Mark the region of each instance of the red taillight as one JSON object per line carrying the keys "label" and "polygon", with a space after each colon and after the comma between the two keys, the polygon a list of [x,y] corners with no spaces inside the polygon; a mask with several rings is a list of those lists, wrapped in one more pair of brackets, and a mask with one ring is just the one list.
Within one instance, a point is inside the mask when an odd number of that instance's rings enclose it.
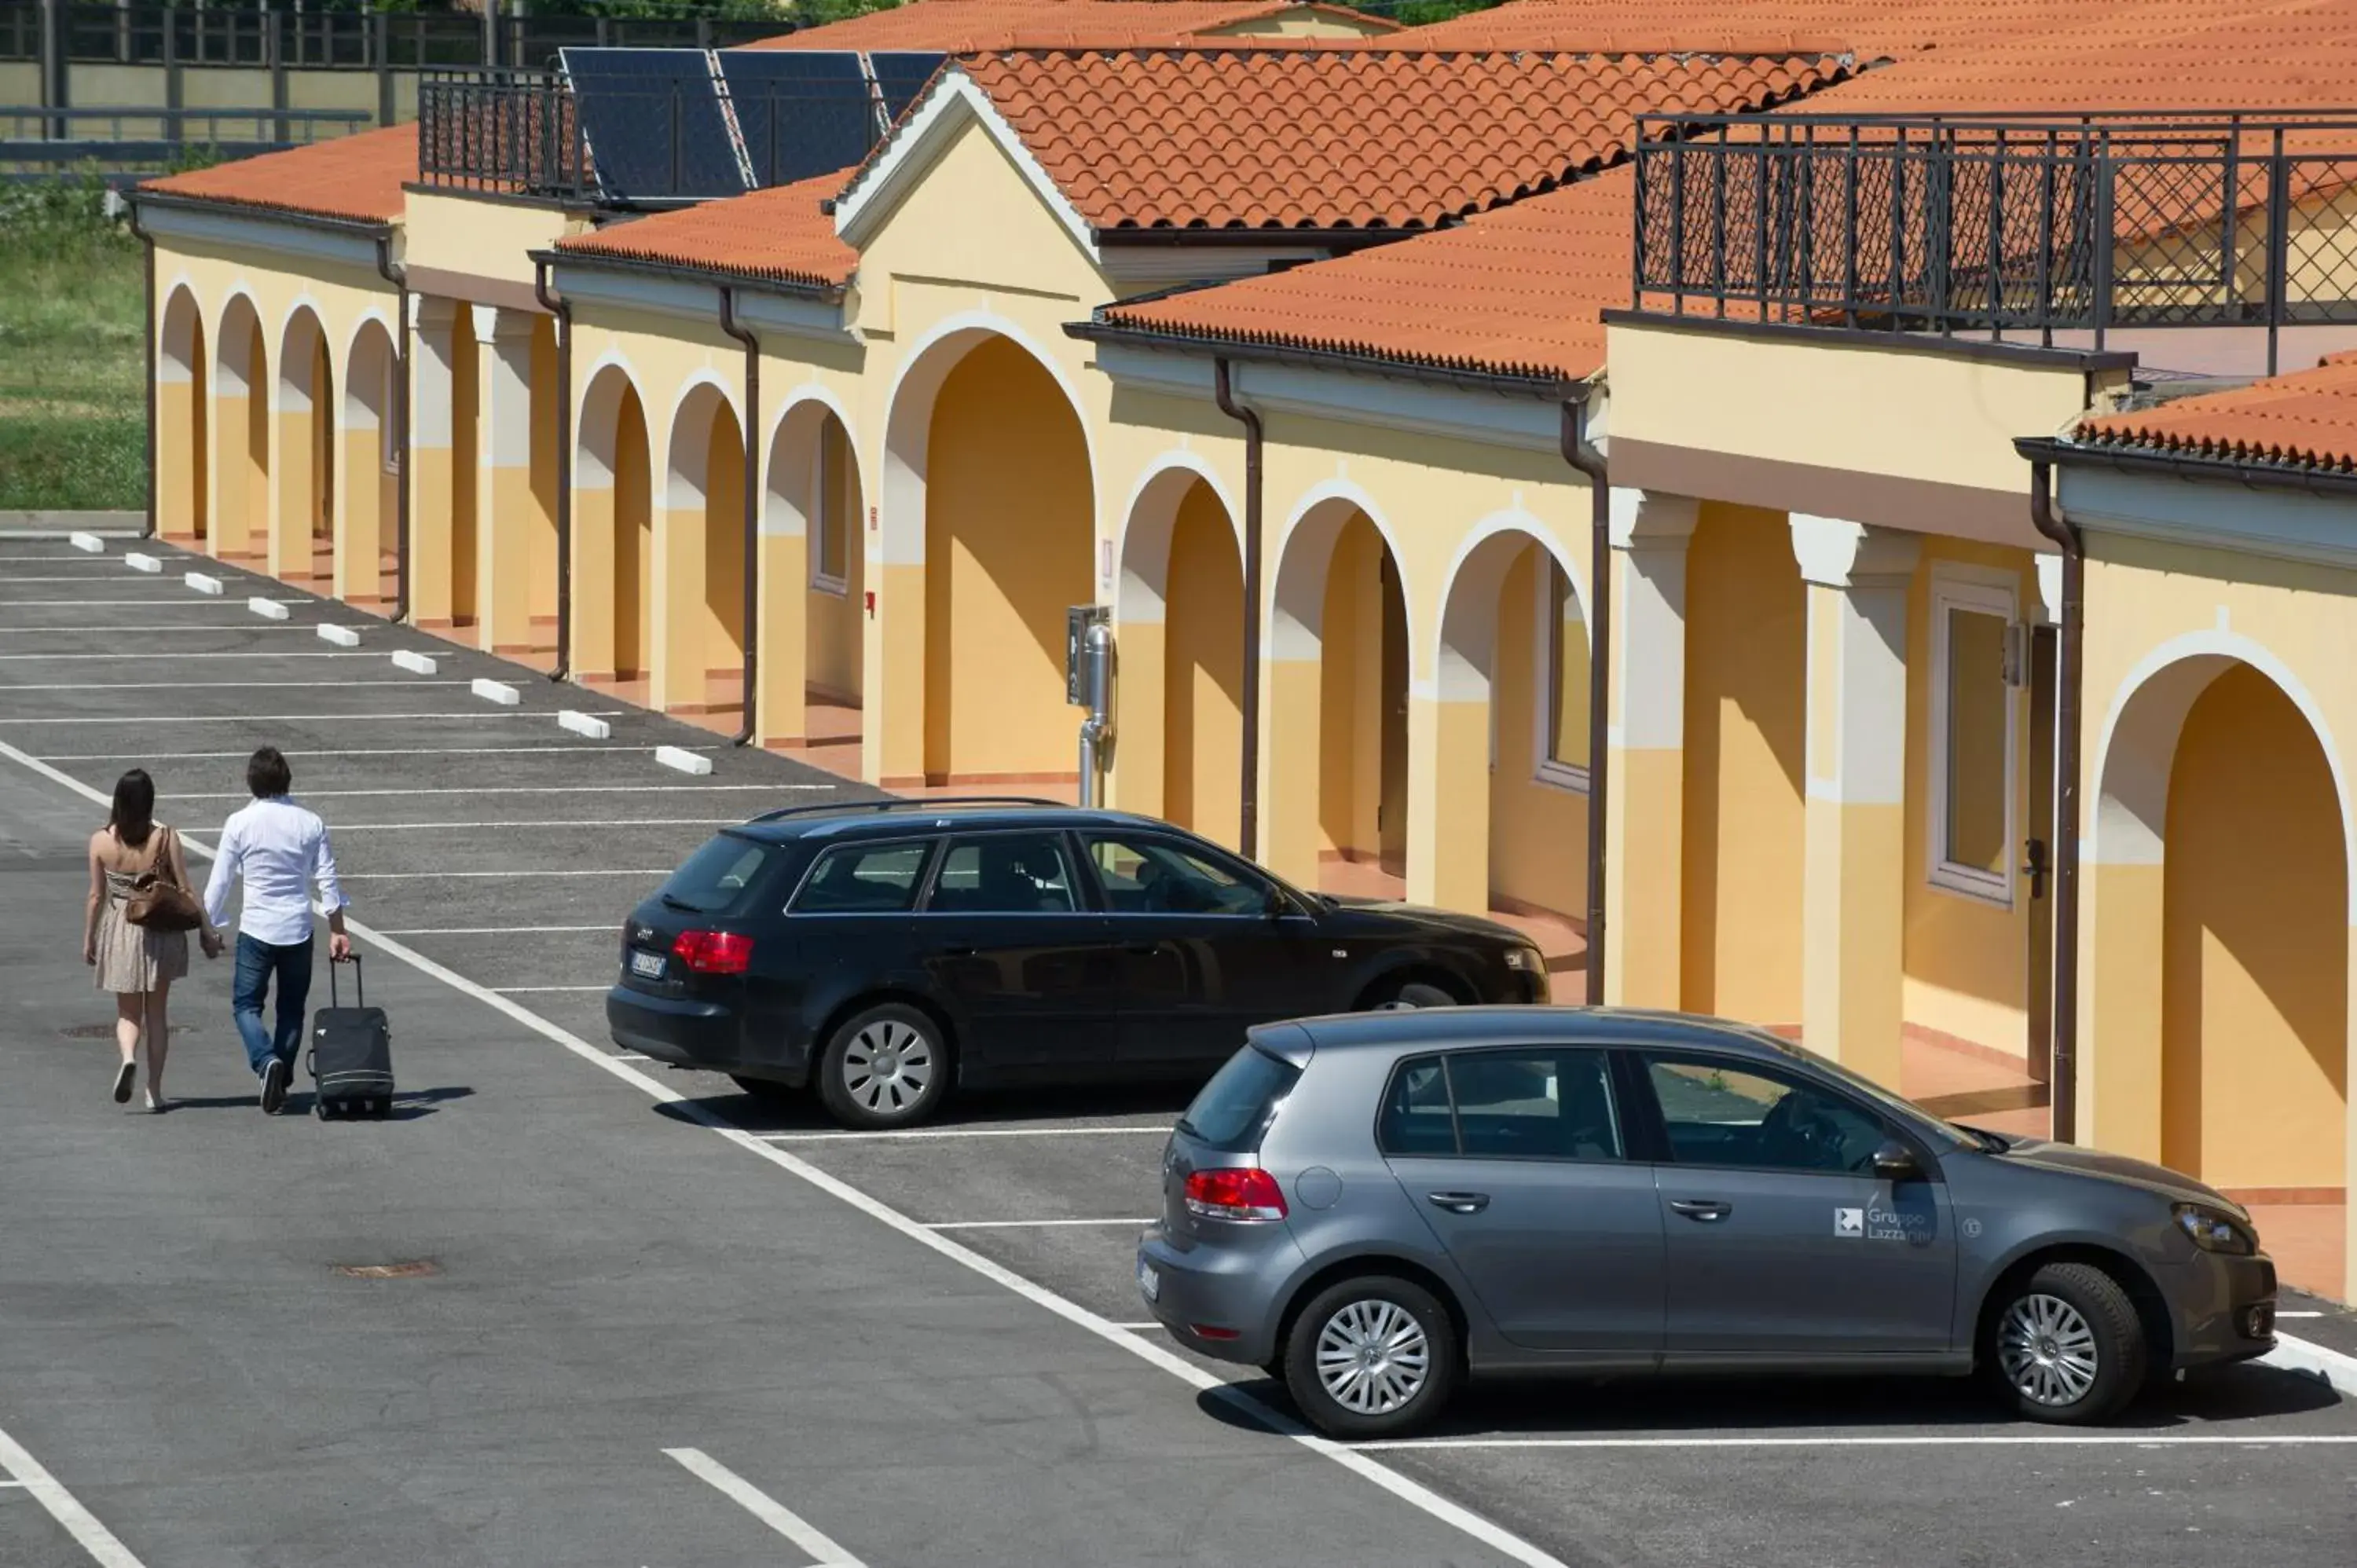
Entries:
{"label": "red taillight", "polygon": [[705,975],[740,975],[748,972],[753,950],[752,937],[738,933],[701,930],[681,932],[673,944],[672,952],[690,972]]}
{"label": "red taillight", "polygon": [[1273,1220],[1286,1219],[1287,1209],[1279,1184],[1270,1173],[1261,1168],[1225,1168],[1190,1171],[1185,1181],[1184,1198],[1187,1208],[1196,1215],[1230,1220]]}

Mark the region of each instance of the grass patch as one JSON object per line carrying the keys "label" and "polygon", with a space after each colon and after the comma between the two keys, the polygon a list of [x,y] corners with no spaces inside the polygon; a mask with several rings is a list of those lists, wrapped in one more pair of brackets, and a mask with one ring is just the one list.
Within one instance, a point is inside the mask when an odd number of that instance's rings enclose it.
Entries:
{"label": "grass patch", "polygon": [[144,506],[145,456],[143,249],[124,224],[105,215],[104,186],[91,178],[0,189],[0,510],[135,510]]}

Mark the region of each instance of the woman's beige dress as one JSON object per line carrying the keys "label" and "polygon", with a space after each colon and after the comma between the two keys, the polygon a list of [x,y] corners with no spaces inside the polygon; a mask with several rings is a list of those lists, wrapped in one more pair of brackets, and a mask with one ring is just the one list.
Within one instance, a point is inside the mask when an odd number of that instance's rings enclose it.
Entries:
{"label": "woman's beige dress", "polygon": [[[177,931],[151,931],[123,918],[126,903],[137,891],[137,882],[145,872],[127,873],[105,870],[106,897],[101,912],[96,941],[96,989],[118,994],[141,993],[155,990],[160,983],[180,979],[188,973],[188,955],[187,933]],[[151,831],[151,838],[160,841],[164,829],[159,824]]]}

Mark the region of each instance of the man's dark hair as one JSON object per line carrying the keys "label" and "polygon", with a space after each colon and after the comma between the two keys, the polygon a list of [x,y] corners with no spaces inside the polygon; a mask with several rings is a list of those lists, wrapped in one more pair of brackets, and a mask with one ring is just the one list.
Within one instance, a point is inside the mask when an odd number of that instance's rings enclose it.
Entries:
{"label": "man's dark hair", "polygon": [[250,791],[257,799],[266,799],[289,794],[292,784],[291,768],[283,754],[274,746],[263,746],[253,754],[248,764],[246,776]]}

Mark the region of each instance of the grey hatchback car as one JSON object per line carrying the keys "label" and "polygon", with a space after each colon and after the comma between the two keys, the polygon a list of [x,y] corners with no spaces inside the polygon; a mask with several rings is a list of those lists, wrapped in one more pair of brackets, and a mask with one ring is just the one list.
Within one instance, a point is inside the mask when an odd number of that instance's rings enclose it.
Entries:
{"label": "grey hatchback car", "polygon": [[1709,1019],[1616,1009],[1441,1008],[1322,1018],[1259,1026],[1178,1120],[1162,1159],[1163,1214],[1136,1249],[1139,1294],[1175,1338],[1209,1356],[1265,1368],[1323,1433],[1346,1439],[1398,1435],[1437,1416],[1468,1373],[1756,1371],[1981,1374],[2020,1415],[2052,1422],[2100,1422],[2164,1373],[2260,1356],[2273,1348],[2276,1277],[2244,1208],[2196,1181],[2143,1161],[1950,1124],[1829,1061],[1757,1028]]}

